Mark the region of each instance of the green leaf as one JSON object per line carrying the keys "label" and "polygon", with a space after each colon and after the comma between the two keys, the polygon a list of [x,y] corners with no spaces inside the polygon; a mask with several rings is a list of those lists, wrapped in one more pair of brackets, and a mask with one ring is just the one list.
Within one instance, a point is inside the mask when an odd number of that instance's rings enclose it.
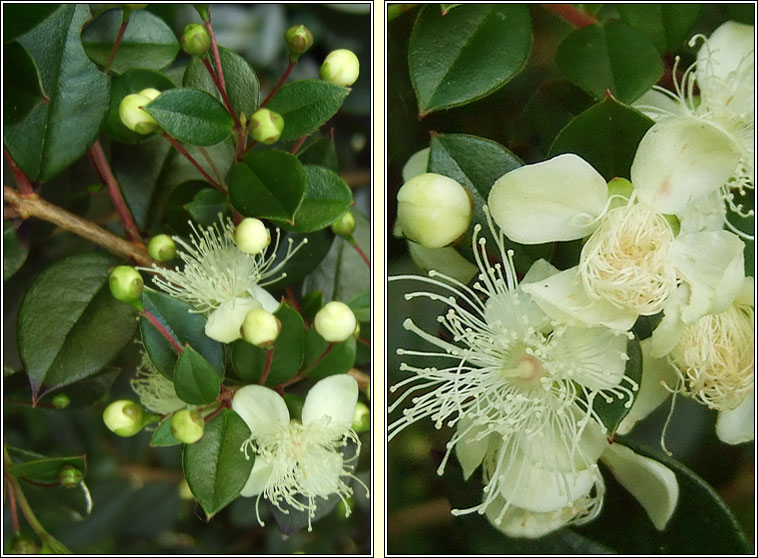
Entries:
{"label": "green leaf", "polygon": [[[219,54],[224,75],[227,94],[232,105],[238,115],[243,113],[247,116],[248,120],[258,107],[260,86],[258,78],[251,66],[240,56],[234,52],[223,47],[219,47]],[[193,56],[185,69],[182,86],[202,90],[213,95],[221,102],[222,98],[206,67],[199,57]],[[212,67],[216,70],[215,57],[209,56]]]}
{"label": "green leaf", "polygon": [[244,161],[235,166],[229,178],[229,191],[230,199],[234,207],[245,216],[291,222],[303,199],[306,189],[307,179],[305,170],[296,157],[286,152],[277,150],[254,151],[247,155]]}
{"label": "green leaf", "polygon": [[48,484],[53,484],[58,483],[58,477],[64,466],[68,465],[76,468],[84,474],[86,471],[86,457],[82,455],[81,456],[63,457],[52,457],[41,459],[30,460],[14,465],[7,469],[7,472],[17,477],[22,477],[30,481]]}
{"label": "green leaf", "polygon": [[[62,411],[78,410],[93,405],[109,392],[115,380],[121,372],[121,368],[115,367],[107,367],[102,371],[83,380],[78,381],[72,386],[49,392],[39,398],[40,404],[51,404],[54,397],[62,393],[69,397],[70,402]],[[21,401],[25,401],[29,392],[29,380],[26,373],[19,371],[5,378],[4,383],[4,390],[7,397]]]}
{"label": "green leaf", "polygon": [[39,536],[42,543],[41,551],[45,554],[73,554],[64,544],[48,533]]}
{"label": "green leaf", "polygon": [[3,92],[3,105],[4,109],[3,120],[4,125],[11,125],[20,122],[43,98],[43,92],[41,88],[41,78],[35,62],[23,46],[16,41],[3,45],[3,77],[5,84]]}
{"label": "green leaf", "polygon": [[185,477],[192,492],[209,518],[237,498],[248,479],[254,463],[254,456],[249,453],[249,461],[240,449],[243,442],[250,436],[250,431],[244,421],[233,410],[223,410],[218,416],[206,424],[203,437],[195,444],[185,445],[183,455],[183,466]]}
{"label": "green leaf", "polygon": [[310,143],[297,154],[298,158],[303,165],[319,165],[338,174],[339,169],[336,150],[333,141],[329,138],[324,137]]}
{"label": "green leaf", "polygon": [[209,226],[219,221],[219,213],[226,217],[229,213],[229,208],[226,195],[215,189],[211,188],[205,188],[196,193],[193,200],[183,206],[187,211],[195,222],[205,226]]}
{"label": "green leaf", "polygon": [[653,121],[635,109],[621,103],[611,97],[606,97],[600,102],[583,112],[567,124],[555,139],[548,152],[549,157],[564,153],[575,153],[594,166],[596,170],[608,180],[617,177],[629,177],[629,172],[637,146],[645,133],[652,126]]}
{"label": "green leaf", "polygon": [[356,343],[355,365],[358,366],[371,362],[371,346],[363,340],[371,340],[371,293],[368,291],[354,297],[348,304],[359,322],[360,330]]}
{"label": "green leaf", "polygon": [[3,37],[4,43],[8,43],[26,33],[39,24],[57,9],[60,5],[56,4],[26,3],[7,3],[3,8]]}
{"label": "green leaf", "polygon": [[646,36],[627,24],[619,22],[609,22],[604,25],[592,25],[574,31],[563,40],[556,51],[555,62],[557,66],[569,80],[581,87],[597,99],[602,99],[608,90],[618,99],[627,103],[633,102],[652,87],[663,74],[663,65],[657,50]]}
{"label": "green leaf", "polygon": [[32,181],[48,181],[82,156],[95,139],[107,111],[109,96],[109,81],[87,57],[79,40],[79,34],[83,25],[89,17],[89,8],[85,5],[66,4],[19,40],[36,62],[40,73],[43,89],[51,100],[36,105],[22,121],[4,129],[5,144],[14,160]]}
{"label": "green leaf", "polygon": [[265,107],[283,116],[284,126],[280,140],[291,140],[313,133],[336,113],[350,92],[349,88],[342,87],[322,80],[301,80],[284,85]]}
{"label": "green leaf", "polygon": [[152,138],[152,135],[139,134],[127,128],[121,121],[119,114],[119,106],[124,97],[130,94],[138,93],[147,88],[152,88],[162,91],[174,88],[174,83],[167,77],[156,71],[145,69],[132,69],[112,80],[110,100],[110,109],[102,130],[115,140],[126,143],[140,143]]}
{"label": "green leaf", "polygon": [[196,351],[189,345],[185,345],[182,353],[179,357],[175,366],[173,376],[174,386],[177,396],[188,403],[198,405],[211,403],[216,400],[220,392],[220,378],[214,369],[202,355]]}
{"label": "green leaf", "polygon": [[[632,397],[628,398],[627,396],[615,397],[612,402],[608,402],[600,396],[595,397],[592,407],[597,414],[608,431],[612,435],[616,430],[623,419],[628,413],[634,400],[638,392],[634,392]],[[642,374],[642,356],[639,338],[635,335],[633,339],[629,339],[627,343],[627,354],[629,358],[627,362],[624,375],[631,380],[632,384],[623,381],[623,386],[628,389],[630,385],[640,386]],[[629,405],[625,405],[628,401]]]}
{"label": "green leaf", "polygon": [[151,438],[150,446],[155,447],[167,447],[182,444],[182,442],[178,440],[173,436],[171,428],[171,414],[159,422]]}
{"label": "green leaf", "polygon": [[329,348],[330,344],[312,328],[305,331],[305,345],[304,374],[313,379],[319,380],[331,375],[345,373],[354,366],[356,355],[356,340],[354,336],[349,337],[346,341],[334,344]]}
{"label": "green leaf", "polygon": [[[304,197],[294,216],[294,225],[292,229],[298,232],[313,232],[327,227],[341,216],[353,202],[352,193],[347,184],[335,173],[323,167],[312,165],[304,165],[307,183]],[[290,224],[280,222],[279,225],[283,228],[289,228]]]}
{"label": "green leaf", "polygon": [[[281,325],[280,333],[274,343],[272,359],[269,372],[265,384],[270,387],[278,385],[293,377],[299,369],[303,361],[304,345],[304,325],[300,314],[283,302],[274,314],[280,321]],[[261,378],[265,365],[267,351],[242,340],[237,340],[232,347],[232,363],[236,372],[239,377],[249,383],[258,383]]]}
{"label": "green leaf", "polygon": [[19,236],[11,221],[4,221],[3,256],[3,264],[4,282],[19,270],[26,260],[29,252],[29,247],[28,242],[23,241]]}
{"label": "green leaf", "polygon": [[[208,361],[218,376],[223,377],[224,369],[224,349],[220,343],[206,336],[204,331],[206,319],[203,315],[195,312],[189,304],[159,292],[145,289],[142,299],[146,309],[152,313],[169,333],[183,346],[188,343]],[[177,354],[171,345],[147,319],[141,317],[140,325],[144,346],[153,365],[168,379],[173,379],[174,370],[177,360]]]}
{"label": "green leaf", "polygon": [[293,246],[298,246],[303,240],[307,240],[306,244],[301,246],[296,256],[288,260],[280,270],[279,278],[268,284],[266,288],[272,291],[297,282],[311,273],[325,258],[333,244],[334,235],[327,229],[309,233],[297,233],[286,231],[282,236],[276,256],[278,262],[285,257],[291,238]]}
{"label": "green leaf", "polygon": [[120,262],[117,258],[99,253],[85,253],[71,256],[48,267],[33,282],[22,301],[18,321],[18,341],[20,355],[29,376],[33,399],[38,400],[42,384],[46,386],[44,393],[88,377],[100,371],[130,340],[136,327],[135,312],[131,306],[115,300],[110,293],[108,283],[109,270]]}
{"label": "green leaf", "polygon": [[409,65],[411,78],[418,102],[419,118],[441,109],[463,105],[493,93],[521,70],[527,61],[532,41],[531,23],[527,6],[513,4],[487,5],[464,5],[443,16],[437,6],[426,6],[420,11],[412,32],[409,45]]}
{"label": "green leaf", "polygon": [[369,322],[371,318],[371,294],[369,290],[360,294],[353,298],[348,304],[355,316],[358,322],[365,323]]}
{"label": "green leaf", "polygon": [[222,104],[208,93],[194,89],[178,88],[164,92],[144,108],[147,112],[153,116],[163,130],[171,136],[178,140],[192,145],[205,146],[215,145],[230,136],[233,128],[233,120]]}
{"label": "green leaf", "polygon": [[[132,11],[129,21],[110,68],[111,73],[120,74],[135,68],[153,69],[158,70],[168,66],[174,59],[179,51],[179,44],[171,28],[159,17],[147,10]],[[88,56],[100,66],[107,66],[116,38],[122,23],[123,10],[118,9],[104,12],[88,25],[81,34],[81,41]]]}
{"label": "green leaf", "polygon": [[181,235],[188,236],[192,234],[192,229],[189,224],[192,220],[192,217],[185,207],[192,203],[196,195],[201,191],[205,189],[212,188],[208,182],[201,180],[191,180],[180,184],[173,189],[167,203],[166,214],[166,223]]}
{"label": "green leaf", "polygon": [[619,4],[615,6],[623,21],[629,25],[640,30],[650,38],[660,53],[675,51],[684,41],[690,38],[694,26],[701,12],[702,6],[698,4],[685,4]]}

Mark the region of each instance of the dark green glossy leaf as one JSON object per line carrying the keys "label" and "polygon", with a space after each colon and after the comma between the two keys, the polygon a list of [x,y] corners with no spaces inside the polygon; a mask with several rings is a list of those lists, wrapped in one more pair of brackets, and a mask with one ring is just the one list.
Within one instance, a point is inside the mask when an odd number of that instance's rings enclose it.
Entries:
{"label": "dark green glossy leaf", "polygon": [[284,232],[276,256],[277,260],[284,259],[291,238],[294,246],[298,246],[302,241],[307,239],[307,243],[298,250],[297,255],[288,260],[280,270],[280,278],[268,285],[267,289],[274,290],[299,281],[312,272],[326,256],[333,244],[334,236],[330,231],[325,229],[311,233],[304,233]]}
{"label": "dark green glossy leaf", "polygon": [[284,85],[269,103],[266,108],[281,115],[284,120],[284,127],[280,140],[292,140],[314,132],[335,114],[350,92],[349,88],[342,87],[322,80],[301,80]]}
{"label": "dark green glossy leaf", "polygon": [[331,171],[337,173],[339,169],[336,150],[333,142],[331,139],[324,137],[310,143],[297,154],[298,158],[303,165],[318,165],[326,168]]}
{"label": "dark green glossy leaf", "polygon": [[[312,165],[305,165],[304,168],[307,180],[305,193],[301,203],[295,213],[293,230],[300,232],[313,232],[327,227],[341,216],[353,202],[352,193],[347,184],[335,173],[323,167]],[[290,228],[288,223],[279,223],[282,228]]]}
{"label": "dark green glossy leaf", "polygon": [[356,355],[356,340],[353,335],[345,341],[334,344],[330,350],[330,344],[313,329],[308,329],[305,333],[305,347],[304,372],[308,377],[318,380],[336,374],[345,373],[354,366]]}
{"label": "dark green glossy leaf", "polygon": [[[73,385],[49,392],[39,399],[40,405],[51,404],[54,397],[60,394],[65,394],[71,401],[62,411],[78,410],[93,405],[109,393],[113,383],[122,370],[116,367],[109,367],[98,373],[83,380],[78,381]],[[29,392],[29,378],[22,370],[4,378],[4,387],[6,398],[27,401]]]}
{"label": "dark green glossy leaf", "polygon": [[592,25],[576,30],[564,39],[556,51],[555,63],[567,78],[598,99],[602,99],[608,90],[621,101],[631,103],[652,87],[663,74],[663,65],[657,50],[648,37],[627,24],[619,22],[610,22],[604,25]]}
{"label": "dark green glossy leaf", "polygon": [[19,236],[11,221],[4,221],[3,256],[3,265],[4,281],[8,279],[19,270],[26,260],[29,252],[29,248],[28,243],[22,240]]}
{"label": "dark green glossy leaf", "polygon": [[84,154],[95,139],[108,108],[109,92],[108,80],[87,57],[79,40],[79,34],[84,23],[89,17],[89,8],[85,5],[66,4],[62,6],[41,24],[18,40],[37,62],[43,89],[51,101],[37,104],[20,123],[4,128],[5,144],[14,160],[32,181],[46,181],[54,177]]}
{"label": "dark green glossy leaf", "polygon": [[[226,48],[219,47],[219,54],[224,75],[227,94],[230,101],[237,114],[245,113],[248,120],[258,107],[260,86],[257,76],[251,67],[241,56]],[[221,102],[222,98],[205,65],[200,58],[193,56],[185,70],[182,86],[202,90],[212,94]],[[211,64],[215,71],[216,66],[214,57],[210,56]]]}
{"label": "dark green glossy leaf", "polygon": [[160,421],[151,438],[150,446],[157,447],[166,447],[178,445],[182,443],[173,436],[171,428],[171,416],[168,416]]}
{"label": "dark green glossy leaf", "polygon": [[166,222],[176,231],[181,235],[188,236],[192,233],[192,229],[189,224],[193,218],[185,207],[193,201],[195,196],[201,191],[212,187],[209,183],[201,180],[191,180],[180,184],[174,188],[167,203],[166,214]]}
{"label": "dark green glossy leaf", "polygon": [[[30,505],[35,512],[39,521],[48,526],[51,521],[60,521],[64,519],[76,521],[81,521],[91,514],[93,503],[87,484],[83,482],[71,488],[61,486],[53,487],[42,487],[21,481],[22,489]],[[58,554],[65,552],[57,549],[50,553]],[[65,553],[71,554],[70,550]]]}
{"label": "dark green glossy leaf", "polygon": [[173,378],[175,391],[179,398],[188,403],[198,405],[210,403],[216,400],[220,392],[220,379],[216,372],[204,357],[190,346],[186,344],[182,353],[179,357],[175,366]]}
{"label": "dark green glossy leaf", "polygon": [[6,44],[29,31],[41,22],[56,10],[60,6],[56,4],[27,3],[8,3],[3,6],[3,39]]}
{"label": "dark green glossy leaf", "polygon": [[41,78],[35,62],[23,46],[16,41],[3,45],[3,77],[4,81],[3,98],[3,124],[8,125],[15,124],[22,120],[43,98],[43,93],[41,87]]}
{"label": "dark green glossy leaf", "polygon": [[117,258],[99,253],[85,253],[72,256],[51,265],[37,277],[25,295],[19,311],[18,328],[19,351],[29,376],[33,398],[38,399],[42,385],[47,386],[43,393],[88,377],[100,371],[124,346],[131,338],[136,327],[135,310],[129,305],[115,300],[110,293],[108,283],[109,270],[120,262]]}
{"label": "dark green glossy leaf", "polygon": [[241,213],[246,216],[291,222],[300,205],[306,190],[307,180],[305,170],[296,157],[282,150],[252,151],[242,163],[237,164],[232,171],[229,180],[229,193],[232,204]]}
{"label": "dark green glossy leaf", "polygon": [[607,97],[576,117],[558,134],[549,150],[550,157],[563,153],[575,153],[590,163],[608,180],[617,177],[629,177],[630,168],[637,146],[645,133],[653,124],[651,120],[638,111],[617,101],[611,97]]}
{"label": "dark green glossy leaf", "polygon": [[[220,343],[206,336],[204,332],[206,317],[193,311],[190,305],[159,292],[146,289],[143,293],[143,303],[146,309],[151,312],[182,346],[188,343],[208,361],[218,376],[223,377],[224,369],[224,350]],[[177,359],[177,354],[171,345],[147,319],[141,317],[140,325],[144,346],[153,365],[168,379],[172,379]]]}
{"label": "dark green glossy leaf", "polygon": [[[297,373],[303,361],[304,341],[304,325],[299,313],[284,303],[273,313],[280,320],[281,330],[274,344],[272,359],[265,385],[272,387],[280,384],[289,379]],[[258,383],[261,378],[265,365],[267,351],[242,340],[237,340],[232,347],[232,362],[237,375],[248,383]]]}
{"label": "dark green glossy leaf", "polygon": [[301,313],[304,319],[308,322],[313,322],[315,315],[324,305],[323,299],[323,295],[321,291],[310,291],[303,296],[301,303]]}
{"label": "dark green glossy leaf", "polygon": [[426,6],[420,11],[412,32],[409,45],[409,69],[418,102],[419,117],[437,110],[463,105],[492,93],[503,85],[523,68],[528,58],[532,39],[531,24],[528,9],[522,5],[511,4],[489,5],[464,5],[443,16],[437,6]]}
{"label": "dark green glossy leaf", "polygon": [[356,344],[355,366],[359,366],[371,362],[371,348],[370,344],[371,336],[371,292],[366,292],[356,296],[347,304],[351,309],[358,320],[360,329]]}
{"label": "dark green glossy leaf", "polygon": [[366,323],[370,321],[371,317],[371,293],[368,291],[358,295],[351,300],[348,304],[355,316],[358,322]]}
{"label": "dark green glossy leaf", "polygon": [[64,466],[70,466],[74,467],[83,473],[86,473],[86,457],[83,455],[79,456],[65,457],[52,457],[41,459],[28,460],[17,464],[7,469],[7,472],[17,477],[22,477],[28,480],[41,483],[50,484],[58,483],[58,478],[60,473]]}
{"label": "dark green glossy leaf", "polygon": [[142,69],[132,69],[112,80],[110,100],[110,109],[102,130],[115,140],[126,143],[140,143],[153,137],[149,134],[145,135],[136,133],[122,124],[119,114],[119,106],[124,97],[130,94],[138,93],[147,88],[152,88],[162,91],[174,88],[174,84],[168,77],[154,70]]}
{"label": "dark green glossy leaf", "polygon": [[[627,415],[638,392],[635,391],[632,398],[624,397],[614,397],[612,402],[608,402],[600,396],[596,397],[593,402],[593,408],[611,435],[615,432],[622,420]],[[627,353],[629,360],[627,361],[624,375],[631,380],[631,384],[627,382],[623,382],[623,387],[630,388],[630,384],[640,386],[642,374],[642,356],[639,339],[636,335],[633,339],[628,340],[627,345]],[[629,405],[625,405],[628,401]]]}
{"label": "dark green glossy leaf", "polygon": [[211,517],[231,502],[237,497],[247,481],[254,463],[254,456],[249,453],[249,461],[240,450],[242,444],[251,434],[244,421],[233,410],[223,410],[218,416],[206,424],[203,437],[195,444],[185,445],[183,455],[183,468],[189,487],[207,515]]}
{"label": "dark green glossy leaf", "polygon": [[215,189],[211,188],[204,188],[195,195],[192,201],[183,206],[194,221],[202,225],[209,226],[218,222],[220,213],[225,216],[229,214],[229,207],[226,195]]}
{"label": "dark green glossy leaf", "polygon": [[208,93],[194,89],[180,88],[163,92],[160,96],[145,107],[146,111],[153,116],[163,130],[179,141],[188,143],[192,145],[205,146],[215,145],[230,136],[233,126],[233,120],[224,107],[213,97]]}
{"label": "dark green glossy leaf", "polygon": [[691,4],[672,3],[668,4],[617,4],[616,8],[623,21],[631,26],[644,32],[652,41],[660,53],[675,51],[684,41],[690,38],[694,26],[700,14],[702,8],[701,4]]}
{"label": "dark green glossy leaf", "polygon": [[[116,54],[110,67],[110,71],[119,74],[135,68],[162,69],[172,62],[179,51],[179,44],[171,28],[159,17],[147,10],[139,10],[132,13]],[[82,33],[81,40],[88,56],[102,67],[107,66],[117,35],[121,26],[123,11],[119,9],[104,12],[86,27]]]}

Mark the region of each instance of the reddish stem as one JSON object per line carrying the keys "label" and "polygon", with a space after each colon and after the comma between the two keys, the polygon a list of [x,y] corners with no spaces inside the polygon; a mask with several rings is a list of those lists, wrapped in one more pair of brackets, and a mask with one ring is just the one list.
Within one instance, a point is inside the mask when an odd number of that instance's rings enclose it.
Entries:
{"label": "reddish stem", "polygon": [[14,488],[10,480],[8,472],[6,473],[7,493],[9,498],[9,502],[11,511],[12,523],[14,532],[18,532],[20,530],[20,526],[18,518],[18,514],[16,504]]}
{"label": "reddish stem", "polygon": [[183,349],[179,343],[174,338],[157,318],[150,312],[146,309],[139,313],[148,320],[174,348],[180,356],[183,352]]}
{"label": "reddish stem", "polygon": [[97,172],[106,184],[108,188],[108,192],[112,202],[123,224],[128,238],[132,241],[142,243],[142,238],[123,197],[117,182],[109,165],[98,139],[89,150],[90,159]]}
{"label": "reddish stem", "polygon": [[308,367],[300,374],[304,377],[306,376],[321,363],[334,348],[337,344],[333,342],[330,342],[329,345],[321,355]]}
{"label": "reddish stem", "polygon": [[202,59],[205,66],[218,90],[227,109],[234,121],[235,127],[239,127],[241,126],[240,122],[232,105],[225,89],[221,84],[218,77],[214,71],[208,58],[205,57]]}
{"label": "reddish stem", "polygon": [[278,91],[284,83],[294,67],[297,62],[290,61],[285,71],[277,83],[269,94],[260,105],[259,109],[264,107],[273,97]]}
{"label": "reddish stem", "polygon": [[305,135],[298,139],[296,143],[293,147],[290,152],[293,155],[295,155],[299,149],[303,144],[308,136]]}
{"label": "reddish stem", "polygon": [[260,385],[265,386],[266,381],[270,371],[271,366],[273,359],[274,350],[274,346],[266,351],[266,358],[264,366],[264,369],[259,382]]}
{"label": "reddish stem", "polygon": [[128,25],[128,18],[125,17],[122,21],[120,28],[115,41],[108,61],[104,69],[104,73],[107,75],[114,59],[121,42],[126,29]]}
{"label": "reddish stem", "polygon": [[226,408],[227,408],[226,401],[224,401],[212,412],[203,418],[205,422],[209,422],[218,415]]}
{"label": "reddish stem", "polygon": [[54,408],[52,404],[44,402],[36,402],[6,397],[5,399],[6,401],[18,404],[25,405],[33,407]]}
{"label": "reddish stem", "polygon": [[542,4],[543,7],[552,13],[565,21],[574,27],[581,28],[598,23],[597,19],[590,15],[580,11],[576,8],[569,4]]}
{"label": "reddish stem", "polygon": [[357,341],[365,345],[370,346],[371,344],[369,340],[359,337],[358,336]]}
{"label": "reddish stem", "polygon": [[245,149],[243,154],[245,154],[254,148],[258,143],[257,141],[253,140]]}
{"label": "reddish stem", "polygon": [[10,168],[21,195],[27,196],[33,194],[34,190],[28,177],[15,163],[6,147],[4,145],[4,156]]}
{"label": "reddish stem", "polygon": [[216,64],[216,66],[220,90],[226,91],[225,82],[223,73],[223,69],[221,65],[219,52],[215,36],[210,19],[204,23],[204,24],[209,33],[211,40],[211,46]]}
{"label": "reddish stem", "polygon": [[348,238],[349,242],[354,248],[364,261],[369,268],[371,268],[370,260],[364,252],[359,246],[352,236]]}
{"label": "reddish stem", "polygon": [[299,313],[303,311],[298,303],[292,288],[289,285],[285,287],[285,291],[288,299],[291,303],[292,307]]}
{"label": "reddish stem", "polygon": [[162,135],[201,173],[210,184],[223,193],[227,191],[207,173],[202,167],[186,150],[178,141],[166,133]]}

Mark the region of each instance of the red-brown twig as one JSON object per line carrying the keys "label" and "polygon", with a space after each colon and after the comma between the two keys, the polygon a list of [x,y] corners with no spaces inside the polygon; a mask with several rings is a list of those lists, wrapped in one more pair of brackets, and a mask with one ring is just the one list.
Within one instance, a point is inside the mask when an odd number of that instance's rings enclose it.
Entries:
{"label": "red-brown twig", "polygon": [[120,28],[115,41],[107,63],[104,69],[104,73],[107,75],[114,59],[121,42],[129,21],[128,17],[124,17],[121,24]]}
{"label": "red-brown twig", "polygon": [[145,317],[174,348],[180,356],[184,350],[178,342],[156,317],[146,309],[145,309],[140,312],[141,316]]}
{"label": "red-brown twig", "polygon": [[277,83],[274,87],[269,94],[260,105],[258,109],[265,107],[267,103],[271,100],[281,87],[284,83],[296,64],[296,62],[290,61],[285,71]]}
{"label": "red-brown twig", "polygon": [[337,344],[331,341],[328,346],[320,356],[309,366],[299,374],[303,377],[307,377],[307,375],[319,365],[328,355],[332,351]]}
{"label": "red-brown twig", "polygon": [[208,58],[205,56],[202,60],[207,70],[222,98],[227,110],[234,120],[235,127],[240,127],[241,125],[235,110],[228,97],[226,89],[222,85],[218,75],[214,71]]}
{"label": "red-brown twig", "polygon": [[266,358],[264,366],[264,369],[259,382],[260,385],[265,386],[265,383],[269,374],[272,362],[273,360],[274,348],[273,346],[266,351]]}
{"label": "red-brown twig", "polygon": [[18,532],[20,530],[20,526],[18,518],[18,514],[16,504],[14,488],[12,484],[10,478],[9,473],[5,472],[6,477],[7,491],[11,513],[12,521],[14,532]]}
{"label": "red-brown twig", "polygon": [[353,247],[369,268],[371,268],[370,260],[365,253],[359,246],[352,235],[347,240]]}
{"label": "red-brown twig", "polygon": [[177,140],[166,133],[162,135],[197,169],[210,184],[223,193],[226,193],[226,189],[224,188],[209,175],[203,168],[186,150]]}
{"label": "red-brown twig", "polygon": [[543,7],[576,28],[581,28],[598,23],[597,19],[592,16],[581,11],[569,4],[542,4]]}
{"label": "red-brown twig", "polygon": [[6,147],[4,145],[4,157],[11,170],[20,193],[23,195],[29,195],[34,193],[34,190],[28,177],[15,163]]}
{"label": "red-brown twig", "polygon": [[305,136],[300,137],[297,141],[293,147],[290,152],[293,155],[295,155],[299,149],[303,144],[307,138],[307,136],[303,135]]}
{"label": "red-brown twig", "polygon": [[211,40],[211,47],[214,55],[214,59],[216,63],[216,68],[218,79],[219,84],[221,89],[225,91],[225,82],[223,73],[223,69],[221,65],[219,52],[218,47],[215,36],[210,19],[206,21],[205,20],[204,24],[209,33]]}

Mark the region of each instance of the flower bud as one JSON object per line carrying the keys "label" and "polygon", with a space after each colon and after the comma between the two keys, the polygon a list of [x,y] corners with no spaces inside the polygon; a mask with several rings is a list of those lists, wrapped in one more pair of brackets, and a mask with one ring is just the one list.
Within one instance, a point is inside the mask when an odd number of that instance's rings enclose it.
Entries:
{"label": "flower bud", "polygon": [[341,237],[346,238],[351,237],[356,227],[356,222],[354,217],[350,211],[347,211],[330,226],[333,233]]}
{"label": "flower bud", "polygon": [[64,393],[58,393],[52,398],[51,402],[52,406],[56,409],[63,409],[67,407],[71,402],[70,397]]}
{"label": "flower bud", "polygon": [[113,269],[109,278],[109,287],[112,294],[116,299],[133,305],[139,310],[143,309],[141,298],[144,284],[141,276],[137,270],[130,266],[122,265]]}
{"label": "flower bud", "polygon": [[152,133],[158,128],[158,124],[151,115],[141,108],[150,103],[152,99],[146,96],[137,93],[128,95],[123,98],[119,106],[119,115],[122,122],[126,127],[135,132],[144,135]]}
{"label": "flower bud", "polygon": [[151,238],[148,244],[148,253],[155,261],[166,262],[172,260],[176,255],[176,247],[173,239],[169,236],[165,234],[160,234]]}
{"label": "flower bud", "polygon": [[404,184],[398,192],[398,225],[407,238],[429,248],[437,248],[448,245],[465,233],[469,226],[472,214],[472,205],[468,193],[459,183],[448,177],[432,173],[424,173],[416,176]]}
{"label": "flower bud", "polygon": [[82,482],[83,474],[80,470],[75,467],[70,465],[66,465],[61,470],[58,477],[58,482],[63,486],[67,488],[73,488],[77,486]]}
{"label": "flower bud", "polygon": [[337,301],[333,301],[328,303],[322,308],[317,313],[314,320],[315,329],[326,341],[333,342],[340,342],[344,341],[354,334],[357,323],[355,316],[350,308],[344,303]]}
{"label": "flower bud", "polygon": [[301,24],[296,24],[287,29],[283,35],[290,53],[290,61],[294,62],[313,45],[313,35],[307,27]]}
{"label": "flower bud", "polygon": [[171,431],[173,436],[178,440],[186,444],[192,444],[196,442],[203,436],[204,430],[205,422],[202,416],[198,411],[194,410],[183,409],[174,413],[171,419]]}
{"label": "flower bud", "polygon": [[162,92],[154,88],[147,88],[142,90],[137,94],[147,97],[152,101],[156,99],[161,93]]}
{"label": "flower bud", "polygon": [[277,142],[284,128],[284,119],[279,114],[264,108],[257,111],[251,116],[250,125],[250,134],[253,139],[257,141],[269,145]]}
{"label": "flower bud", "polygon": [[356,55],[352,51],[345,49],[338,49],[328,54],[323,63],[320,69],[320,77],[324,80],[328,81],[334,84],[347,87],[353,84],[357,79],[359,75],[359,61]]}
{"label": "flower bud", "polygon": [[370,429],[370,410],[363,402],[357,402],[355,410],[352,425],[353,430],[358,433],[365,432]]}
{"label": "flower bud", "polygon": [[114,433],[123,437],[130,437],[136,435],[143,427],[145,423],[145,414],[141,406],[134,402],[129,400],[118,400],[108,405],[103,413],[103,419],[106,426]]}
{"label": "flower bud", "polygon": [[209,34],[204,25],[196,23],[191,23],[186,25],[182,33],[180,40],[182,48],[189,55],[201,57],[205,55],[210,47],[211,43],[211,39]]}
{"label": "flower bud", "polygon": [[281,324],[277,317],[262,308],[256,308],[247,313],[241,327],[242,338],[254,345],[263,348],[267,348],[271,346],[278,336],[281,329]]}
{"label": "flower bud", "polygon": [[183,500],[190,501],[194,499],[194,496],[186,480],[187,479],[182,479],[178,486],[178,493],[179,497]]}
{"label": "flower bud", "polygon": [[10,550],[10,554],[39,554],[40,550],[33,540],[25,536],[20,533],[16,533],[13,538],[11,543]]}
{"label": "flower bud", "polygon": [[271,237],[270,233],[261,220],[254,218],[244,218],[237,226],[234,233],[234,237],[239,250],[247,254],[256,255],[262,253],[270,243]]}

